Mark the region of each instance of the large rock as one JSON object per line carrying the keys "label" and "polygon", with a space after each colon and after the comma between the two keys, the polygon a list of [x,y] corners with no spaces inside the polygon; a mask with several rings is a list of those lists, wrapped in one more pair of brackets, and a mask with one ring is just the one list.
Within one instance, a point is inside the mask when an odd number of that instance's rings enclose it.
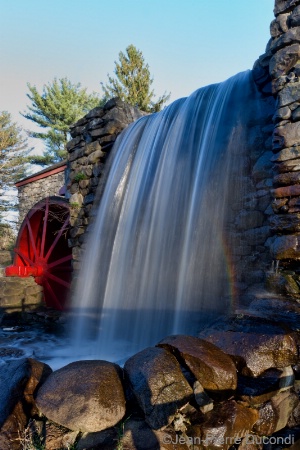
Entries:
{"label": "large rock", "polygon": [[283,199],[283,201],[286,200],[287,202],[287,208],[284,209],[287,209],[289,213],[296,212],[300,212],[300,198],[294,197],[295,198],[287,199]]}
{"label": "large rock", "polygon": [[[241,441],[241,439],[250,433],[254,425],[258,419],[258,412],[254,409],[246,407],[233,400],[229,400],[229,401],[219,404],[212,411],[207,414],[204,422],[201,426],[202,436],[202,441],[206,442],[206,447],[212,450],[217,449],[228,450],[232,445]],[[189,436],[193,434],[193,428],[189,434]]]}
{"label": "large rock", "polygon": [[[270,61],[269,67],[270,75],[275,79],[283,75],[286,75],[289,71],[297,62],[299,58],[300,54],[300,46],[298,42],[289,46],[283,48],[277,51],[273,56]],[[281,103],[279,106],[283,106]]]}
{"label": "large rock", "polygon": [[262,318],[247,316],[233,316],[218,321],[202,332],[201,336],[218,346],[226,353],[231,355],[241,373],[247,376],[258,376],[270,368],[283,368],[296,363],[298,358],[297,346],[292,332],[286,330],[282,327]]}
{"label": "large rock", "polygon": [[268,151],[263,153],[261,157],[257,160],[253,168],[252,173],[253,177],[257,180],[263,179],[269,176],[272,165],[271,159],[273,155],[273,151]]}
{"label": "large rock", "polygon": [[295,43],[300,42],[300,27],[295,27],[293,28],[288,30],[284,33],[277,39],[275,39],[271,45],[270,49],[272,53],[274,53],[279,49],[285,46]]}
{"label": "large rock", "polygon": [[297,405],[298,405],[299,401],[298,397],[296,393],[289,391],[280,393],[275,396],[269,401],[264,404],[259,410],[259,418],[253,429],[259,435],[270,435],[274,433],[279,430],[283,429],[287,424],[290,416]]}
{"label": "large rock", "polygon": [[292,27],[296,27],[300,25],[300,5],[296,7],[292,12],[289,19],[290,25]]}
{"label": "large rock", "polygon": [[283,107],[291,104],[295,102],[300,100],[300,91],[299,93],[300,87],[300,82],[296,82],[294,83],[290,83],[283,87],[283,89],[279,92],[278,97],[278,105],[279,107]]}
{"label": "large rock", "polygon": [[266,288],[271,292],[276,294],[289,295],[297,295],[300,293],[300,289],[298,285],[296,280],[294,279],[293,275],[284,273],[280,271],[281,272],[274,273],[272,272],[267,275],[266,280]]}
{"label": "large rock", "polygon": [[237,385],[237,380],[236,369],[231,358],[216,346],[202,339],[190,336],[177,335],[164,338],[157,346],[162,347],[171,352],[186,365],[203,387],[205,389],[216,391],[234,390]]}
{"label": "large rock", "polygon": [[238,378],[237,394],[239,399],[253,406],[257,406],[269,400],[276,395],[292,387],[294,383],[295,379],[292,367],[290,366],[283,369],[271,369],[265,372],[260,377],[247,377],[240,375]]}
{"label": "large rock", "polygon": [[[288,22],[289,14],[287,13],[285,14],[281,14],[275,19],[271,22],[270,27],[270,32],[271,36],[275,38],[281,35],[287,31],[288,31]],[[273,42],[271,40],[271,44],[270,48],[272,48],[272,44]]]}
{"label": "large rock", "polygon": [[300,259],[300,233],[296,233],[291,235],[281,235],[275,237],[270,240],[269,244],[270,250],[272,257],[276,260],[292,259],[296,260]]}
{"label": "large rock", "polygon": [[145,415],[146,422],[154,429],[159,429],[171,423],[178,409],[182,407],[188,403],[192,397],[193,393],[192,389],[183,375],[179,364],[175,357],[166,350],[162,348],[154,348],[150,347],[133,356],[125,363],[124,368],[138,402]]}
{"label": "large rock", "polygon": [[279,186],[280,185],[285,185],[300,184],[300,172],[298,171],[294,172],[293,170],[293,172],[281,173],[275,176],[273,180],[274,184],[275,185]]}
{"label": "large rock", "polygon": [[296,196],[300,195],[300,185],[293,185],[289,186],[286,186],[277,188],[272,190],[272,193],[273,197],[277,198],[281,198],[286,197]]}
{"label": "large rock", "polygon": [[291,9],[299,4],[299,1],[297,0],[276,0],[274,9],[274,13],[276,16],[283,12],[290,11]]}
{"label": "large rock", "polygon": [[0,366],[0,384],[2,388],[0,392],[0,446],[1,450],[9,450],[20,449],[20,436],[22,436],[30,414],[34,414],[36,411],[35,403],[33,398],[36,388],[49,376],[52,371],[49,366],[33,359],[24,359],[14,360]]}
{"label": "large rock", "polygon": [[297,331],[299,329],[300,317],[300,304],[297,302],[286,297],[287,296],[279,297],[274,297],[270,296],[266,298],[258,298],[251,302],[248,309],[249,313],[263,318],[267,318],[272,321],[276,323],[284,324],[293,330]]}
{"label": "large rock", "polygon": [[[264,244],[269,235],[269,226],[261,226],[263,227],[259,227],[251,229],[245,231],[242,235],[248,246],[249,245],[255,245]],[[267,204],[269,204],[270,200],[269,201],[269,196],[266,196]]]}
{"label": "large rock", "polygon": [[300,231],[300,214],[295,213],[297,214],[279,214],[273,215],[269,218],[270,228],[272,231],[277,233],[298,232]]}
{"label": "large rock", "polygon": [[300,145],[300,122],[296,122],[294,123],[288,123],[280,127],[276,127],[273,133],[273,148],[274,150],[291,147],[295,145]]}
{"label": "large rock", "polygon": [[282,173],[294,171],[299,171],[300,169],[300,159],[294,159],[292,160],[288,160],[276,165],[276,169],[277,169],[279,173]]}
{"label": "large rock", "polygon": [[[276,110],[272,119],[274,123],[280,122],[280,121],[289,119],[290,118],[292,114],[291,110],[287,105]],[[272,158],[271,159],[272,161]]]}
{"label": "large rock", "polygon": [[58,424],[75,431],[92,432],[100,431],[113,426],[121,420],[125,413],[125,397],[121,381],[122,371],[118,365],[104,361],[80,361],[72,363],[52,373],[37,393],[36,402],[39,409],[46,417]]}

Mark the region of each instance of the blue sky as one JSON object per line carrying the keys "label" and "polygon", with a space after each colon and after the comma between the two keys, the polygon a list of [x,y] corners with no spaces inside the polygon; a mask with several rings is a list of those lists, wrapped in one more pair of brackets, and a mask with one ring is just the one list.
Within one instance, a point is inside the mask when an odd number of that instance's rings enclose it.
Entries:
{"label": "blue sky", "polygon": [[153,87],[157,95],[171,91],[171,101],[189,94],[199,87],[221,81],[241,71],[251,69],[258,56],[263,53],[269,38],[269,26],[273,16],[274,0],[0,0],[0,42],[1,47],[0,94],[0,110],[7,110],[22,127],[33,129],[33,124],[20,116],[19,111],[24,111],[28,102],[26,83],[34,84],[39,89],[55,77],[67,77],[74,83],[79,82],[90,91],[101,92],[100,81],[107,82],[107,73],[113,74],[114,61],[118,59],[118,53],[132,43],[141,50],[154,78]]}

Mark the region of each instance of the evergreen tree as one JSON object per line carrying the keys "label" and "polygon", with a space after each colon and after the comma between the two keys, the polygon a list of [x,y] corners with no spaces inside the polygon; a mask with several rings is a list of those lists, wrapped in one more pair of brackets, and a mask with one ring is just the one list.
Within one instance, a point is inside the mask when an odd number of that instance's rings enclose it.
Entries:
{"label": "evergreen tree", "polygon": [[101,83],[106,99],[114,97],[118,97],[122,100],[132,105],[136,106],[140,109],[147,112],[155,112],[160,111],[162,107],[170,97],[170,93],[159,97],[157,101],[153,101],[154,91],[150,89],[154,79],[151,77],[148,64],[145,64],[144,58],[142,52],[133,45],[129,45],[126,49],[126,54],[122,52],[119,53],[119,62],[115,62],[115,68],[114,72],[117,77],[114,78],[108,74],[108,84]]}
{"label": "evergreen tree", "polygon": [[58,80],[55,78],[53,82],[44,86],[41,95],[35,86],[27,85],[30,92],[27,95],[32,104],[28,108],[29,112],[21,113],[24,117],[32,121],[39,126],[45,129],[45,132],[29,132],[30,137],[38,138],[44,140],[46,146],[46,150],[42,156],[32,156],[31,163],[42,165],[49,165],[63,160],[66,156],[65,146],[70,138],[69,133],[70,126],[80,119],[88,112],[95,107],[101,105],[103,102],[96,93],[87,94],[86,88],[81,88],[81,83],[73,84],[66,77]]}
{"label": "evergreen tree", "polygon": [[27,146],[27,141],[22,135],[22,130],[16,125],[18,124],[12,122],[11,115],[6,111],[2,111],[0,114],[0,222],[6,217],[8,211],[16,208],[16,195],[13,190],[15,182],[27,175],[28,163],[28,154],[30,150]]}

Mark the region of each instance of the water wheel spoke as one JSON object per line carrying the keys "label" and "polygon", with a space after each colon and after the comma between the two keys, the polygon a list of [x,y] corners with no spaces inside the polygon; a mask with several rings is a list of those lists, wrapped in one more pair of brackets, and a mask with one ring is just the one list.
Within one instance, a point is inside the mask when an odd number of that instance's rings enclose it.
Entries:
{"label": "water wheel spoke", "polygon": [[34,239],[32,230],[30,222],[27,216],[26,218],[26,222],[29,233],[30,240],[33,251],[35,258],[36,260],[37,258],[37,251],[35,241]]}
{"label": "water wheel spoke", "polygon": [[47,280],[45,278],[44,280],[44,288],[46,288],[53,301],[53,303],[57,309],[61,310],[63,309],[61,304],[51,286]]}
{"label": "water wheel spoke", "polygon": [[70,288],[70,283],[62,279],[61,278],[54,275],[47,271],[46,270],[45,275],[46,277],[58,283],[65,287]]}
{"label": "water wheel spoke", "polygon": [[49,264],[48,263],[48,268],[52,268],[58,265],[59,265],[64,262],[68,261],[72,259],[72,255],[67,255],[69,256],[66,256],[55,261]]}
{"label": "water wheel spoke", "polygon": [[62,227],[59,231],[55,239],[49,249],[46,256],[45,257],[46,262],[49,258],[51,254],[57,243],[62,235],[62,234],[66,228],[69,222],[69,216],[65,221]]}
{"label": "water wheel spoke", "polygon": [[59,267],[54,267],[51,272],[52,274],[55,271],[72,272],[73,272],[73,271],[72,267],[68,266],[57,266]]}
{"label": "water wheel spoke", "polygon": [[17,254],[25,261],[23,262],[26,262],[30,265],[28,266],[33,266],[34,264],[34,262],[27,256],[21,251],[19,249],[15,248],[14,251]]}
{"label": "water wheel spoke", "polygon": [[49,212],[49,201],[47,197],[46,201],[44,218],[43,219],[43,223],[42,238],[41,245],[40,256],[44,257],[45,243],[47,227],[47,224]]}

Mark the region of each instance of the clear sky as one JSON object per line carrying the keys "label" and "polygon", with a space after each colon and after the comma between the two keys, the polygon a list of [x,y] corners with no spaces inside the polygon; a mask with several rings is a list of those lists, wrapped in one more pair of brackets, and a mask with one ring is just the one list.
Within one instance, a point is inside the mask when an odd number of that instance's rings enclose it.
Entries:
{"label": "clear sky", "polygon": [[20,116],[19,111],[24,111],[28,103],[26,82],[35,85],[41,91],[43,85],[57,78],[67,77],[74,83],[79,82],[90,91],[101,92],[100,81],[107,82],[107,73],[112,75],[119,51],[124,51],[129,44],[133,44],[142,52],[154,78],[153,87],[157,95],[171,91],[171,101],[189,94],[199,87],[221,81],[239,72],[252,68],[254,62],[264,51],[270,36],[269,25],[273,18],[274,0],[0,0],[0,43],[1,47],[0,94],[0,110],[7,110],[23,128],[33,129],[33,124]]}

